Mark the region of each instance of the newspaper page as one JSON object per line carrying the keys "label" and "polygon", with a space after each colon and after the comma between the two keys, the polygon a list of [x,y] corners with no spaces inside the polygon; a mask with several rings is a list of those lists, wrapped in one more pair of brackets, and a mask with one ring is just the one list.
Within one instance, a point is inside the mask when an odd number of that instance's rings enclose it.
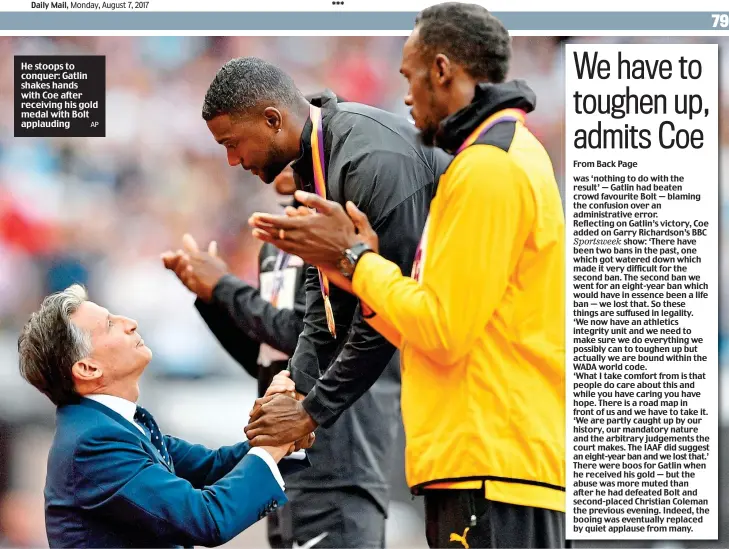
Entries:
{"label": "newspaper page", "polygon": [[670,537],[703,540],[716,536],[718,495],[718,210],[710,205],[718,203],[718,47],[714,44],[615,44],[566,47],[566,178],[566,203],[570,323],[567,349],[571,411],[568,421],[572,515],[570,528],[580,536],[626,535],[634,539]]}

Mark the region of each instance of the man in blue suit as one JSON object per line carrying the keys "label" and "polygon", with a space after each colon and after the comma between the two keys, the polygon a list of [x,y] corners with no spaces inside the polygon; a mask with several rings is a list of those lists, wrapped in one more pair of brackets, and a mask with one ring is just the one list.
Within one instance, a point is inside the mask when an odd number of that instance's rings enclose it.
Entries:
{"label": "man in blue suit", "polygon": [[88,300],[83,287],[76,285],[46,298],[24,327],[18,343],[21,375],[57,405],[56,434],[49,454],[45,496],[46,530],[50,547],[129,547],[216,546],[225,543],[285,502],[284,485],[277,463],[291,450],[291,446],[252,448],[245,442],[213,451],[161,433],[151,414],[136,404],[139,394],[138,381],[153,356],[138,333],[136,321],[109,313],[106,309]]}

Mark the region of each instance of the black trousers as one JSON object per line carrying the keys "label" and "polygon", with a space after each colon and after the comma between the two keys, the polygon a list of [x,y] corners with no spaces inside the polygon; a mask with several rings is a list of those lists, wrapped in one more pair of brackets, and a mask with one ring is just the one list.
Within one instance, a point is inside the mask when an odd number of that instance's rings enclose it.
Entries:
{"label": "black trousers", "polygon": [[566,548],[565,535],[565,513],[539,508],[521,506],[485,500],[483,490],[433,489],[425,491],[426,536],[429,547],[438,549],[459,547],[467,549],[488,548]]}
{"label": "black trousers", "polygon": [[385,513],[367,492],[358,488],[342,488],[340,489],[314,490],[287,489],[288,503],[268,516],[268,536],[271,547],[275,549],[297,547],[304,549],[345,549],[349,548],[380,549],[385,548]]}

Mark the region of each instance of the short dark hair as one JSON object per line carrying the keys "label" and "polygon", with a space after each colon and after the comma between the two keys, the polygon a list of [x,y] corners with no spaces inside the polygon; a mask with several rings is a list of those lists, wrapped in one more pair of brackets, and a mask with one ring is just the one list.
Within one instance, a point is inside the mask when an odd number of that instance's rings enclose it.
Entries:
{"label": "short dark hair", "polygon": [[75,284],[63,291],[49,295],[43,301],[39,310],[33,313],[23,329],[18,341],[19,363],[20,373],[23,378],[47,396],[57,407],[77,401],[80,397],[76,391],[71,369],[76,362],[89,354],[91,346],[90,334],[71,322],[70,318],[87,299],[85,287]]}
{"label": "short dark hair", "polygon": [[276,105],[293,106],[298,99],[303,97],[290,76],[278,67],[256,57],[242,57],[230,60],[219,69],[208,89],[204,99],[202,114],[203,120],[208,121],[220,115],[240,115],[245,114],[262,102],[269,101]]}
{"label": "short dark hair", "polygon": [[479,5],[456,2],[447,2],[432,6],[420,12],[416,19],[415,26],[419,32],[418,39],[424,47],[424,56],[434,56],[439,53],[445,54],[454,62],[462,66],[472,78],[488,80],[493,83],[500,83],[504,81],[508,73],[511,54],[511,39],[507,30],[502,23],[487,10]]}

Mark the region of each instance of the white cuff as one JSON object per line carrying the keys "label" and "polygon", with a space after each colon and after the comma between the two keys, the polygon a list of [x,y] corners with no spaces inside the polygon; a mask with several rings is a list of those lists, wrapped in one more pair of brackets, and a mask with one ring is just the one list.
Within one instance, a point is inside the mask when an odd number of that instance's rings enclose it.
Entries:
{"label": "white cuff", "polygon": [[248,455],[255,455],[263,459],[270,469],[274,477],[280,486],[283,491],[285,487],[284,481],[276,463],[272,456],[265,450],[258,447],[254,447],[249,450]]}

